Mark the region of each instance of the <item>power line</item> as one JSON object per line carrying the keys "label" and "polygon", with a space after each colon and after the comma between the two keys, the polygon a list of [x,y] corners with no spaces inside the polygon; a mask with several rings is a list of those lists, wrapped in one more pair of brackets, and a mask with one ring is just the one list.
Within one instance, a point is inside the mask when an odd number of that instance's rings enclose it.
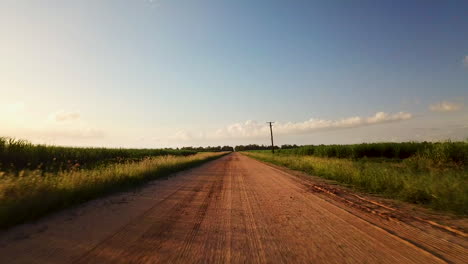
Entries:
{"label": "power line", "polygon": [[275,122],[266,122],[268,123],[270,127],[271,141],[272,152],[274,155],[274,143],[273,139],[272,124]]}

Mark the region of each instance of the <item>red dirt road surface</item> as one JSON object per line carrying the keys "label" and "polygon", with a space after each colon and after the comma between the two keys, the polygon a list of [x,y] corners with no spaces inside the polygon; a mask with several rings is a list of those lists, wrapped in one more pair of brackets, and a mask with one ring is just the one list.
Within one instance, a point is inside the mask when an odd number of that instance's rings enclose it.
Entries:
{"label": "red dirt road surface", "polygon": [[415,218],[361,197],[350,194],[338,195],[333,189],[290,174],[237,153],[234,153],[163,180],[155,181],[136,191],[114,195],[44,218],[36,223],[19,226],[0,234],[0,263],[393,263],[468,263],[468,242],[466,233]]}

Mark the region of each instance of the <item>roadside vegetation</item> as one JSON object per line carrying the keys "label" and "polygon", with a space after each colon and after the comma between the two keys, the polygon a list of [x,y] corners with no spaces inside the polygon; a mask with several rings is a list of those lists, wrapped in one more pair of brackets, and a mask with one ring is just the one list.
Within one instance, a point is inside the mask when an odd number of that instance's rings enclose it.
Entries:
{"label": "roadside vegetation", "polygon": [[243,152],[249,156],[264,161],[322,177],[353,186],[361,190],[382,195],[386,197],[423,205],[438,210],[449,211],[464,215],[468,215],[468,142],[449,142],[425,143],[381,143],[371,144],[316,146],[308,146],[289,149],[280,149],[273,155],[270,151],[264,150]]}
{"label": "roadside vegetation", "polygon": [[125,190],[151,180],[198,165],[202,163],[222,156],[226,152],[220,152],[221,146],[217,152],[198,152],[194,150],[166,149],[122,149],[66,147],[39,145],[35,145],[26,141],[4,138],[0,138],[0,228],[5,228],[12,225],[35,219],[48,213],[75,205],[113,192]]}
{"label": "roadside vegetation", "polygon": [[57,171],[76,168],[78,167],[85,168],[92,168],[101,165],[113,163],[121,163],[131,161],[136,161],[151,157],[168,155],[179,156],[186,156],[194,154],[198,152],[194,150],[164,149],[134,149],[112,148],[94,148],[68,147],[33,144],[25,140],[21,140],[10,138],[0,137],[0,171],[18,171],[26,169],[32,170],[51,171]]}
{"label": "roadside vegetation", "polygon": [[341,145],[330,145],[306,146],[288,149],[282,149],[278,151],[284,154],[311,155],[319,157],[329,157],[354,159],[369,158],[380,158],[401,160],[416,156],[425,158],[437,163],[444,164],[451,162],[462,164],[468,164],[468,142],[463,142],[405,142],[401,143],[373,143],[363,144]]}

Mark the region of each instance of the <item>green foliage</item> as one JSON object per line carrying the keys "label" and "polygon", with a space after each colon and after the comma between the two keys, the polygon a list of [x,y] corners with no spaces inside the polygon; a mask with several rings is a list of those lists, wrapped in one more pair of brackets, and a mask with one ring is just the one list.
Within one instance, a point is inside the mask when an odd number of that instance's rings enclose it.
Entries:
{"label": "green foliage", "polygon": [[103,164],[133,160],[141,160],[147,157],[152,157],[165,155],[184,156],[193,155],[197,151],[189,150],[159,149],[132,149],[110,148],[89,148],[67,147],[40,145],[35,145],[27,141],[0,137],[0,170],[40,169],[46,171],[55,171],[73,168],[78,166],[88,168]]}
{"label": "green foliage", "polygon": [[278,153],[283,154],[306,155],[311,155],[319,157],[350,158],[350,159],[373,158],[402,159],[418,156],[429,159],[441,164],[449,162],[453,162],[459,164],[468,164],[468,142],[448,142],[439,142],[433,143],[427,142],[379,143],[370,143],[347,145],[316,145],[304,146],[299,148],[289,149],[281,149]]}
{"label": "green foliage", "polygon": [[[384,160],[377,162],[372,159],[362,159],[354,160],[350,159],[326,158],[307,155],[296,155],[283,152],[279,155],[274,155],[266,151],[245,152],[245,154],[254,158],[329,179],[339,182],[352,185],[367,192],[378,193],[390,198],[394,198],[417,204],[422,204],[434,209],[453,212],[464,215],[468,215],[468,168],[455,161],[459,161],[466,157],[466,145],[454,143],[436,143],[419,154],[400,162],[388,162]],[[343,154],[338,154],[339,148],[317,148],[317,153],[327,153],[319,155],[331,155],[338,156]],[[311,147],[304,150],[310,151]]]}

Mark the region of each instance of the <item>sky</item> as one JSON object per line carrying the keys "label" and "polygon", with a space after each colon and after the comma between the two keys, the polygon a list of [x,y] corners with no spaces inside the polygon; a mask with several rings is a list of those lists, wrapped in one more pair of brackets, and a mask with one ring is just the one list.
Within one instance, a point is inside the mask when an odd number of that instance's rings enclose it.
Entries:
{"label": "sky", "polygon": [[0,135],[30,140],[35,143],[74,146],[133,147],[142,148],[250,144],[269,144],[269,128],[266,122],[272,120],[276,144],[346,144],[366,142],[465,140],[468,134],[468,1],[384,1],[360,0],[356,1],[198,0],[0,0]]}

